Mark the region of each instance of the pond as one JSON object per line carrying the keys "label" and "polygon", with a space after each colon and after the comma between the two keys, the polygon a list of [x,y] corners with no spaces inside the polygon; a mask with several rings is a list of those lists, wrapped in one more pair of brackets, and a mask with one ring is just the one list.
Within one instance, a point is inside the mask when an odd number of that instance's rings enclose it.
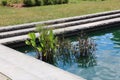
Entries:
{"label": "pond", "polygon": [[[93,39],[95,44],[96,44],[96,48],[95,53],[87,57],[80,57],[76,59],[74,58],[76,57],[62,57],[62,59],[61,60],[57,60],[58,63],[56,64],[52,64],[62,69],[77,75],[82,77],[88,80],[120,80],[120,49],[120,28],[114,28],[110,29],[107,29],[99,31],[91,32],[88,37]],[[18,50],[27,54],[31,56],[35,56],[35,52],[31,49],[27,47],[22,47],[24,48],[19,48],[15,49]],[[76,37],[69,37],[68,39],[69,39],[73,42],[71,43],[76,43],[77,41]]]}

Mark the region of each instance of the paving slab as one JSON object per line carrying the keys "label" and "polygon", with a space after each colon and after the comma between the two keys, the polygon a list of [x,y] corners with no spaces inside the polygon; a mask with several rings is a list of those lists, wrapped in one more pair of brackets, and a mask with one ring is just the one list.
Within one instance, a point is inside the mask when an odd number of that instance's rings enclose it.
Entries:
{"label": "paving slab", "polygon": [[0,80],[13,80],[9,78],[9,77],[4,74],[0,72]]}
{"label": "paving slab", "polygon": [[42,61],[36,59],[30,56],[29,56],[17,51],[5,46],[1,45],[0,46],[0,72],[1,72],[9,77],[13,80],[86,80],[82,78],[71,73],[65,71],[56,67],[46,63]]}

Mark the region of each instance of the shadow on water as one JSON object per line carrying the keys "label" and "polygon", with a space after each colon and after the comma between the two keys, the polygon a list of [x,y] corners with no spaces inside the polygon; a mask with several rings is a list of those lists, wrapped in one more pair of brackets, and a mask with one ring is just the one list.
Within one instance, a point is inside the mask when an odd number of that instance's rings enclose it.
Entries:
{"label": "shadow on water", "polygon": [[117,26],[114,27],[105,29],[98,31],[92,32],[89,34],[88,32],[88,35],[89,37],[98,36],[104,35],[108,33],[111,33],[113,37],[110,39],[112,40],[114,44],[120,45],[120,26],[115,27]]}
{"label": "shadow on water", "polygon": [[120,30],[115,31],[117,32],[113,32],[113,36],[112,40],[113,40],[115,44],[120,45]]}
{"label": "shadow on water", "polygon": [[[108,28],[96,31],[94,31],[90,33],[89,32],[87,33],[89,37],[98,36],[104,35],[108,33],[114,33],[118,34],[115,32],[118,32],[120,30],[120,26],[116,26],[118,27],[114,26],[116,27]],[[113,35],[114,35],[115,34],[113,34]]]}

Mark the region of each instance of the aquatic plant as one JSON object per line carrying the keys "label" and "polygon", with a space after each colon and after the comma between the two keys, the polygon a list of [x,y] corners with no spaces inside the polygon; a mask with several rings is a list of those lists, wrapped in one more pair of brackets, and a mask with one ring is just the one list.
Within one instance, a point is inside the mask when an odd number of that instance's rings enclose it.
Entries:
{"label": "aquatic plant", "polygon": [[56,50],[57,42],[57,37],[54,36],[52,29],[48,30],[49,29],[41,29],[43,30],[39,30],[39,36],[37,37],[34,32],[28,34],[28,35],[30,39],[26,40],[26,44],[29,45],[33,47],[33,49],[35,49],[37,54],[36,57],[38,59],[40,59],[46,62],[52,63],[55,61],[53,60],[55,55],[54,54]]}
{"label": "aquatic plant", "polygon": [[80,55],[81,56],[88,56],[90,54],[94,53],[94,52],[96,48],[96,44],[95,44],[93,39],[88,37],[84,32],[81,32],[79,35],[79,37],[77,37],[77,42],[73,44],[72,48],[75,53],[76,55],[76,53]]}
{"label": "aquatic plant", "polygon": [[77,37],[75,42],[73,42],[68,39],[64,39],[64,34],[61,38],[57,39],[59,40],[58,44],[59,42],[59,46],[57,50],[57,54],[56,55],[57,59],[56,59],[59,64],[60,61],[61,66],[72,65],[74,63],[79,63],[77,64],[79,67],[86,68],[91,67],[97,65],[95,54],[96,46],[96,44],[95,44],[93,39],[88,37],[84,32],[80,32],[82,33],[79,33]]}
{"label": "aquatic plant", "polygon": [[52,29],[37,28],[38,33],[39,31],[39,36],[36,36],[34,32],[28,34],[28,35],[30,39],[26,40],[26,44],[32,46],[32,47],[36,52],[36,58],[55,65],[59,62],[63,63],[63,65],[66,65],[67,63],[72,64],[72,62],[76,61],[79,65],[77,66],[86,67],[92,66],[96,65],[96,62],[94,54],[96,47],[96,45],[95,45],[93,40],[87,36],[86,35],[86,34],[82,32],[77,38],[77,41],[76,42],[72,42],[69,40],[64,38],[64,34],[62,37],[55,37],[54,33],[53,33]]}

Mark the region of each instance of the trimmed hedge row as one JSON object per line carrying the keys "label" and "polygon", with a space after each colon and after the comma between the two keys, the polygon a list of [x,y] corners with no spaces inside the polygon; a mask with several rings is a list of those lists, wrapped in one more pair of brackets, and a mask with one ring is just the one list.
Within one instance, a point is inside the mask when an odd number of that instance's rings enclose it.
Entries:
{"label": "trimmed hedge row", "polygon": [[61,4],[65,4],[69,2],[69,0],[2,0],[1,4],[2,2],[2,5],[6,6],[6,5],[19,4],[24,4],[24,6],[29,6],[27,7],[32,6],[36,6],[49,5]]}

